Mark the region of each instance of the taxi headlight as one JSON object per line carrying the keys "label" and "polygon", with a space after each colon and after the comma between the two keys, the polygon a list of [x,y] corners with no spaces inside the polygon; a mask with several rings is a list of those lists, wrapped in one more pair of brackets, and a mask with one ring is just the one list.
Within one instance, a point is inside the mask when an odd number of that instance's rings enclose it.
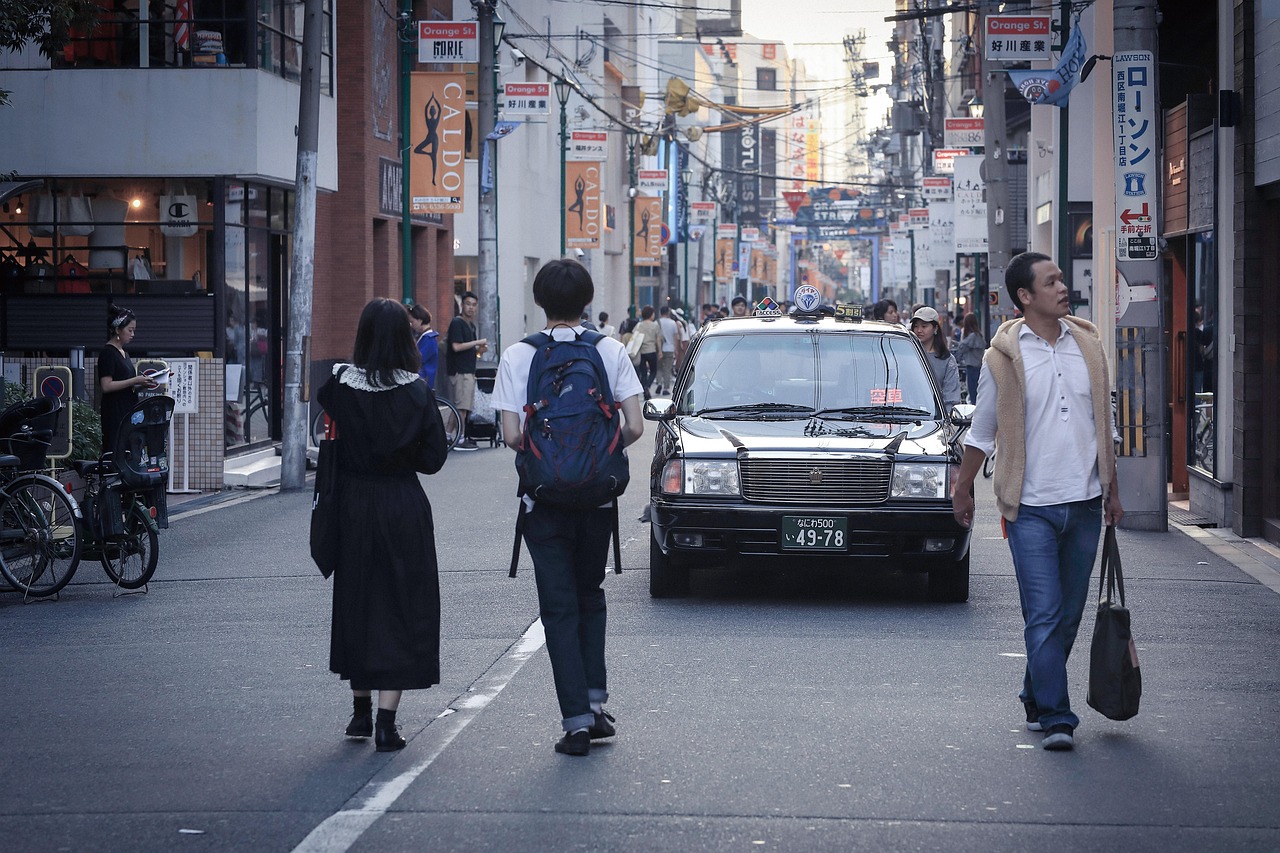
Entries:
{"label": "taxi headlight", "polygon": [[686,460],[672,459],[664,466],[661,486],[664,494],[676,494],[720,496],[736,496],[740,494],[737,460]]}
{"label": "taxi headlight", "polygon": [[947,467],[945,463],[897,463],[894,467],[890,496],[894,498],[922,498],[935,499],[946,498]]}

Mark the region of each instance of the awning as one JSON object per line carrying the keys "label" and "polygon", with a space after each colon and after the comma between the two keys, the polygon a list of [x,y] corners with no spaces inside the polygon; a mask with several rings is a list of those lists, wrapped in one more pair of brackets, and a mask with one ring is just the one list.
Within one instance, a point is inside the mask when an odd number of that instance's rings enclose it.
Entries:
{"label": "awning", "polygon": [[0,202],[6,201],[13,197],[35,190],[42,188],[44,184],[44,180],[23,180],[19,181],[10,181],[0,182]]}

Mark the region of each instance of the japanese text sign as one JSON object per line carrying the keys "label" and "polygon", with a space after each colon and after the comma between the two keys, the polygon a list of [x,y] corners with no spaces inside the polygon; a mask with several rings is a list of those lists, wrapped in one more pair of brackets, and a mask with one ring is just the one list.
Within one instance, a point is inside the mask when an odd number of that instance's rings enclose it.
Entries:
{"label": "japanese text sign", "polygon": [[588,161],[599,162],[605,160],[607,151],[607,133],[603,131],[572,131],[568,142],[567,161]]}
{"label": "japanese text sign", "polygon": [[1156,138],[1158,121],[1153,54],[1149,51],[1116,53],[1113,59],[1113,82],[1115,133],[1116,179],[1117,261],[1148,260],[1157,258],[1157,242],[1155,228],[1156,195],[1160,169]]}
{"label": "japanese text sign", "polygon": [[503,87],[503,112],[509,114],[545,115],[550,113],[550,83],[506,83]]}
{"label": "japanese text sign", "polygon": [[1051,15],[989,15],[986,20],[985,39],[985,58],[989,60],[1046,60],[1051,58]]}

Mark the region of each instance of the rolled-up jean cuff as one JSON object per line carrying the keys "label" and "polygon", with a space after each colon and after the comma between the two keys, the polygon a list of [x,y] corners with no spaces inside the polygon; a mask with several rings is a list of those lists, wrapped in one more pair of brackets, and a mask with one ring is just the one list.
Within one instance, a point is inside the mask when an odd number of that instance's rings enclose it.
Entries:
{"label": "rolled-up jean cuff", "polygon": [[596,702],[603,704],[608,701],[608,692],[606,689],[596,688],[588,688],[588,696],[589,702],[595,703]]}
{"label": "rolled-up jean cuff", "polygon": [[590,713],[567,718],[562,721],[562,727],[565,732],[572,732],[576,730],[589,728],[595,721],[594,713]]}

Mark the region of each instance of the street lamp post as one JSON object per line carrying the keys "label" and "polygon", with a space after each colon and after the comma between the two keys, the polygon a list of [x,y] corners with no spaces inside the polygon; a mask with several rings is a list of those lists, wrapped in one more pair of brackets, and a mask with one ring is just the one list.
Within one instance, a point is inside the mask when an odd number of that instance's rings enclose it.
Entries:
{"label": "street lamp post", "polygon": [[629,284],[629,298],[628,317],[635,310],[636,300],[635,247],[635,198],[637,194],[636,185],[635,146],[638,140],[639,135],[637,131],[627,130],[624,135],[628,160],[628,218],[629,226],[628,230],[629,264],[628,270]]}
{"label": "street lamp post", "polygon": [[560,256],[564,257],[567,247],[566,231],[567,225],[565,207],[566,179],[567,119],[567,102],[573,85],[566,79],[558,77],[553,84],[560,107],[560,197],[559,201],[560,215]]}

